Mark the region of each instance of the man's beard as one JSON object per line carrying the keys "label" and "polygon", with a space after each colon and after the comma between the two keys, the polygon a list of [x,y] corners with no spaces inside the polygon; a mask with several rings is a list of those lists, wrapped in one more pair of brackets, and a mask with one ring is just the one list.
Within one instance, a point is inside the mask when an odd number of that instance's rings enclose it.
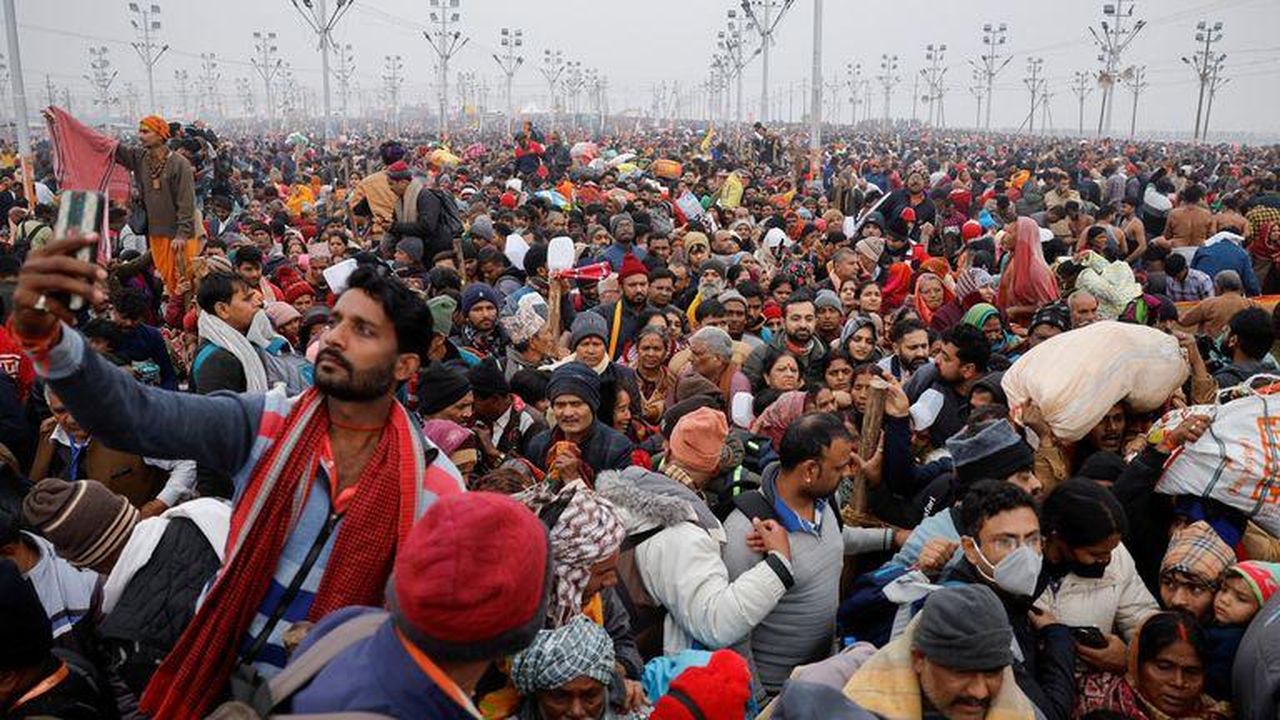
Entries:
{"label": "man's beard", "polygon": [[330,348],[325,348],[319,352],[316,358],[316,366],[326,359],[346,370],[347,378],[332,378],[323,373],[317,372],[315,376],[315,385],[318,390],[328,396],[338,400],[349,402],[367,402],[383,396],[391,390],[395,383],[394,373],[395,365],[394,360],[383,366],[357,372],[340,353]]}
{"label": "man's beard", "polygon": [[911,371],[914,372],[924,366],[931,360],[926,356],[911,359],[902,363]]}
{"label": "man's beard", "polygon": [[794,334],[790,331],[786,331],[787,340],[797,345],[802,345],[807,343],[813,338],[813,332],[806,328],[801,328],[796,330]]}
{"label": "man's beard", "polygon": [[648,297],[647,293],[640,293],[634,298],[630,298],[625,295],[623,296],[628,306],[635,308],[642,308],[646,306],[648,302]]}

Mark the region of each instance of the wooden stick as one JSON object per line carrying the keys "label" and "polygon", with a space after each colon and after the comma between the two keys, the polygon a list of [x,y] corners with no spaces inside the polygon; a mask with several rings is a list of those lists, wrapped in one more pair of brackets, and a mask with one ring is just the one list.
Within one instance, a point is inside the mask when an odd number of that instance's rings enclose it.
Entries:
{"label": "wooden stick", "polygon": [[563,282],[559,277],[553,276],[549,278],[548,295],[548,308],[547,327],[558,357],[558,351],[559,339],[561,335],[561,309],[563,286]]}
{"label": "wooden stick", "polygon": [[462,238],[454,238],[452,242],[455,259],[462,286],[466,286],[468,282],[463,251]]}
{"label": "wooden stick", "polygon": [[[867,407],[863,417],[858,453],[863,462],[869,461],[875,454],[878,448],[882,425],[885,401],[889,385],[879,378],[873,378],[868,389]],[[846,506],[846,513],[856,517],[865,517],[867,513],[867,489],[868,481],[864,472],[860,471],[854,479],[853,489]]]}

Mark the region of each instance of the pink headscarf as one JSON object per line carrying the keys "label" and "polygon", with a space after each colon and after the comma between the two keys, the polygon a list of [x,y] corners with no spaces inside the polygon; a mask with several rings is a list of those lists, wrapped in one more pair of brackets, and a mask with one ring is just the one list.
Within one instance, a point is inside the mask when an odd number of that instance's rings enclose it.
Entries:
{"label": "pink headscarf", "polygon": [[790,424],[803,415],[806,392],[798,390],[784,392],[753,421],[750,427],[752,433],[768,437],[775,448],[780,447],[782,437]]}
{"label": "pink headscarf", "polygon": [[1019,217],[1016,224],[1015,244],[1010,260],[1001,277],[997,297],[997,305],[1002,309],[1021,305],[1037,307],[1058,298],[1059,293],[1055,277],[1044,259],[1040,238],[1039,226],[1029,217]]}
{"label": "pink headscarf", "polygon": [[471,431],[452,421],[439,419],[435,419],[424,422],[423,433],[443,453],[447,456],[452,454],[468,440],[472,435]]}

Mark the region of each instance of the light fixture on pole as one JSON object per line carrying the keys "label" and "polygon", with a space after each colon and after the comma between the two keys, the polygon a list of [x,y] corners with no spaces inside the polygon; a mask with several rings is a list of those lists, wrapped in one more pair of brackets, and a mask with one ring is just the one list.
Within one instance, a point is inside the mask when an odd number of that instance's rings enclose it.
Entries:
{"label": "light fixture on pole", "polygon": [[500,31],[500,44],[502,55],[496,53],[492,56],[502,70],[505,78],[505,95],[507,115],[507,135],[513,132],[514,110],[512,91],[514,75],[522,65],[524,61],[524,57],[518,53],[523,45],[523,33],[521,29],[511,29],[503,26]]}
{"label": "light fixture on pole", "polygon": [[430,20],[436,27],[432,30],[423,33],[439,60],[441,91],[439,95],[439,105],[441,129],[442,136],[448,134],[449,63],[451,58],[469,42],[469,38],[463,36],[460,31],[452,28],[454,24],[460,22],[460,0],[430,0]]}
{"label": "light fixture on pole", "polygon": [[131,24],[138,39],[131,44],[143,62],[147,74],[148,90],[148,112],[154,112],[156,107],[154,84],[154,68],[162,55],[169,49],[168,45],[160,45],[155,37],[161,29],[161,22],[158,18],[161,12],[160,6],[155,3],[142,4],[135,2],[129,2],[128,7],[133,16]]}

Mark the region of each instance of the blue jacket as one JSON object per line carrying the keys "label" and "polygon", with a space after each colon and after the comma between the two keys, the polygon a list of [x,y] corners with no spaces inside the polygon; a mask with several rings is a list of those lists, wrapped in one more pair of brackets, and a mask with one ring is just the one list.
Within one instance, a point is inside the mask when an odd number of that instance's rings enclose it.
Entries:
{"label": "blue jacket", "polygon": [[1260,286],[1254,271],[1248,252],[1232,240],[1224,238],[1210,245],[1205,245],[1196,250],[1190,266],[1207,274],[1212,278],[1221,270],[1235,270],[1240,276],[1246,295],[1255,296],[1260,295]]}
{"label": "blue jacket", "polygon": [[[474,718],[468,710],[456,704],[409,656],[396,634],[388,615],[387,621],[369,637],[352,644],[336,656],[302,689],[292,697],[292,712],[302,714],[350,712],[373,712],[396,717],[429,720],[463,720]],[[317,623],[293,656],[300,657],[311,644],[345,621],[362,614],[385,612],[371,607],[348,607],[330,614]]]}

